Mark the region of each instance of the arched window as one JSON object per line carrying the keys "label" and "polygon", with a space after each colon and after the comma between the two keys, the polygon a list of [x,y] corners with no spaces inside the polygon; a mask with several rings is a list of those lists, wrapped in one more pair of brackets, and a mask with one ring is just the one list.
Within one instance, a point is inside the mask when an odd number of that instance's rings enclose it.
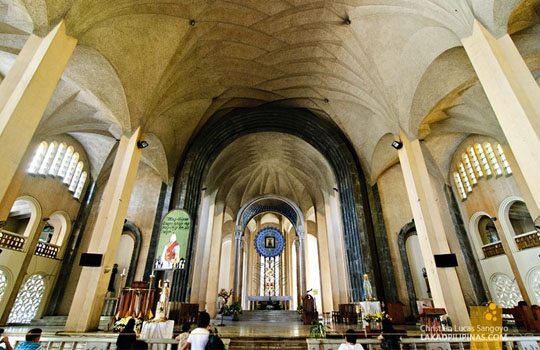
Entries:
{"label": "arched window", "polygon": [[68,185],[70,184],[76,169],[78,163],[79,157],[79,153],[75,152],[72,157],[70,162],[65,176],[64,177],[63,183]]}
{"label": "arched window", "polygon": [[74,194],[74,198],[76,199],[80,199],[85,184],[87,179],[87,173],[85,170],[81,175]]}
{"label": "arched window", "polygon": [[477,143],[478,144],[475,144],[476,155],[477,154],[479,159],[483,166],[486,176],[491,176],[492,174],[491,168],[489,164],[489,162],[486,156],[481,144]]}
{"label": "arched window", "polygon": [[61,163],[63,159],[64,155],[66,151],[66,144],[62,142],[59,146],[51,166],[49,170],[49,175],[54,176],[56,176],[60,168]]}
{"label": "arched window", "polygon": [[494,170],[497,177],[503,175],[503,173],[499,164],[496,156],[491,145],[491,144],[486,142],[484,145],[485,150],[492,166]]}
{"label": "arched window", "polygon": [[3,270],[0,269],[0,301],[1,301],[6,289],[8,284],[7,281],[7,277]]}
{"label": "arched window", "polygon": [[477,156],[476,155],[473,147],[469,147],[468,150],[469,156],[470,158],[475,171],[478,177],[479,178],[483,177],[483,173],[482,168],[479,161]]}
{"label": "arched window", "polygon": [[511,166],[510,168],[509,162],[508,162],[501,145],[499,144],[496,145],[497,152],[502,163],[504,168],[507,175],[511,175],[512,173]]}
{"label": "arched window", "polygon": [[482,216],[478,223],[478,230],[482,243],[482,245],[486,245],[494,243],[501,241],[500,240],[494,221],[490,217],[486,216]]}
{"label": "arched window", "polygon": [[463,164],[464,163],[459,163],[458,168],[461,178],[465,186],[466,191],[469,193],[473,192],[472,191],[472,187],[471,185]]}
{"label": "arched window", "polygon": [[15,323],[28,324],[35,318],[44,293],[45,285],[43,277],[39,274],[31,275],[26,282],[18,292],[16,300],[8,318],[8,323]]}
{"label": "arched window", "polygon": [[516,201],[510,206],[508,216],[514,232],[516,236],[522,235],[523,234],[536,233],[534,222],[524,202],[520,201]]}
{"label": "arched window", "polygon": [[64,178],[66,174],[73,155],[74,150],[72,146],[69,146],[67,149],[60,166],[60,168],[57,174],[57,176]]}
{"label": "arched window", "polygon": [[477,179],[474,170],[467,154],[463,152],[462,156],[463,162],[472,184],[475,185],[477,184]]}
{"label": "arched window", "polygon": [[70,192],[74,192],[75,191],[77,186],[84,167],[84,163],[81,161],[79,161],[77,165],[76,169],[69,187],[68,189]]}
{"label": "arched window", "polygon": [[460,177],[458,172],[454,172],[454,180],[460,196],[462,200],[466,199],[467,197],[467,195],[462,181]]}
{"label": "arched window", "polygon": [[37,149],[35,153],[28,171],[31,174],[36,174],[40,168],[46,153],[48,144],[45,141],[41,142]]}
{"label": "arched window", "polygon": [[45,175],[47,174],[52,163],[55,155],[56,154],[57,146],[58,145],[56,141],[52,141],[49,145],[43,161],[39,169],[38,173],[41,175]]}

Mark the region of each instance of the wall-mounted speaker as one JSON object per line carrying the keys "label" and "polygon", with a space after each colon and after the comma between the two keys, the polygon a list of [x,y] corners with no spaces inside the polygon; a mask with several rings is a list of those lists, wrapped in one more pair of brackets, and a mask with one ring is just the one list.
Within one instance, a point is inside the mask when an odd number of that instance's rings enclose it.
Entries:
{"label": "wall-mounted speaker", "polygon": [[103,254],[87,253],[82,253],[81,256],[79,264],[80,266],[93,267],[97,267],[101,266],[102,262]]}
{"label": "wall-mounted speaker", "polygon": [[451,253],[452,254],[436,254],[434,255],[436,267],[442,267],[440,268],[451,267],[457,267],[458,265],[457,258],[455,254]]}

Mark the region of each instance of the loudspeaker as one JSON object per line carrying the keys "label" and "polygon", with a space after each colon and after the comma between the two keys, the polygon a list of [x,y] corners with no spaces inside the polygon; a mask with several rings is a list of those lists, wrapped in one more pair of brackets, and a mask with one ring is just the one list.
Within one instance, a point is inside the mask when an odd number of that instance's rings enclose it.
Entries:
{"label": "loudspeaker", "polygon": [[457,259],[455,254],[451,253],[452,254],[438,254],[434,255],[436,267],[456,267],[458,266]]}
{"label": "loudspeaker", "polygon": [[102,262],[103,254],[87,253],[82,253],[81,256],[79,264],[81,266],[93,267],[97,267],[101,266]]}

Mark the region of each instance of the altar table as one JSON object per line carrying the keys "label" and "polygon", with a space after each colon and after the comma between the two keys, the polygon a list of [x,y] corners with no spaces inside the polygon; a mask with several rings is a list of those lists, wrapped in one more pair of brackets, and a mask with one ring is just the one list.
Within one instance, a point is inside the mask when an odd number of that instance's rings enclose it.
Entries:
{"label": "altar table", "polygon": [[357,304],[357,308],[359,306],[360,310],[357,309],[357,312],[361,312],[363,326],[365,327],[367,323],[363,320],[363,316],[367,314],[371,314],[380,313],[382,312],[381,303],[378,301],[363,301],[365,302],[360,302]]}
{"label": "altar table", "polygon": [[[174,321],[169,319],[168,321],[158,322],[144,322],[141,329],[140,338],[143,339],[173,339]],[[156,350],[170,350],[171,346],[170,344],[152,344],[149,349]]]}
{"label": "altar table", "polygon": [[285,302],[285,309],[289,309],[289,304],[292,300],[292,296],[247,296],[247,299],[249,303],[249,307],[250,311],[255,309],[255,304],[258,302]]}

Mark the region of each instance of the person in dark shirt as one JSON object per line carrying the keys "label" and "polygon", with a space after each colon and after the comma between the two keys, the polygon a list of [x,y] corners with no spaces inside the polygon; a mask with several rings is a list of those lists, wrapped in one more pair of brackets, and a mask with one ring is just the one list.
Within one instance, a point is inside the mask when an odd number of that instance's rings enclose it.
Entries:
{"label": "person in dark shirt", "polygon": [[116,345],[118,350],[127,350],[131,348],[132,344],[136,341],[135,324],[135,319],[131,317],[128,321],[124,329],[120,333],[117,339]]}

